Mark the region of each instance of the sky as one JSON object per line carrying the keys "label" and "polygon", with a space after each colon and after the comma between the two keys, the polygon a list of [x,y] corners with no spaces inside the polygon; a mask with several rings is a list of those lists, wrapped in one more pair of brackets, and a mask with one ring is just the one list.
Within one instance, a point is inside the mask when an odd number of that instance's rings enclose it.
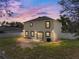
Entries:
{"label": "sky", "polygon": [[58,4],[56,3],[60,0],[21,0],[21,1],[25,8],[26,6],[27,8],[30,7],[37,7],[41,5],[52,4],[50,5],[56,4]]}
{"label": "sky", "polygon": [[[54,19],[58,19],[59,17],[61,8],[59,4],[58,5],[59,0],[21,0],[22,8],[24,9],[21,13],[19,17],[23,19],[25,19],[25,21],[33,19],[33,18],[41,16],[48,16]],[[26,20],[26,19],[27,19],[28,20]]]}
{"label": "sky", "polygon": [[[12,10],[18,12],[19,14],[19,15],[15,17],[19,19],[16,21],[20,20],[18,21],[26,21],[30,20],[34,18],[36,18],[40,16],[48,16],[54,19],[58,19],[60,14],[61,6],[58,4],[59,0],[20,0],[20,3],[16,3],[14,4],[12,1],[11,6],[12,4],[13,8]],[[21,8],[18,7],[17,5],[18,5],[21,4]],[[16,7],[15,9],[14,7],[14,5]],[[11,8],[10,7],[10,9],[11,9]]]}

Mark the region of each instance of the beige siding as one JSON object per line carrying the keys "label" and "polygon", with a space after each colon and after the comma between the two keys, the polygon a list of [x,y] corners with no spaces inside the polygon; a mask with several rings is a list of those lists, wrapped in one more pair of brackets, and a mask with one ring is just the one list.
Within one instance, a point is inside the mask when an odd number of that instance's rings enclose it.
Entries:
{"label": "beige siding", "polygon": [[[56,33],[57,32],[59,34],[61,30],[61,26],[60,22],[59,22],[56,20],[44,20],[40,21],[31,21],[33,23],[33,27],[30,27],[30,21],[28,22],[24,23],[24,27],[25,31],[30,31],[28,32],[33,31],[35,31],[35,33],[40,31],[44,33],[44,37],[43,35],[44,39],[46,39],[45,33],[46,31],[50,31],[51,35],[52,36],[50,36],[52,40],[53,38],[53,33],[54,29]],[[45,26],[45,21],[50,21],[50,27],[51,25],[50,29],[46,29]],[[30,35],[29,34],[29,36],[30,36]]]}
{"label": "beige siding", "polygon": [[51,28],[50,29],[46,29],[45,26],[45,20],[43,21],[30,21],[33,23],[33,27],[30,27],[30,22],[25,23],[24,26],[24,28],[27,32],[27,30],[32,31],[32,30],[41,31],[51,31],[53,28],[53,20],[50,20],[51,24]]}
{"label": "beige siding", "polygon": [[[32,21],[33,23],[33,27],[30,27],[30,21],[25,23],[24,24],[24,30],[26,31],[30,31],[28,32],[33,31],[35,31],[36,34],[38,31],[42,31],[44,33],[44,37],[43,35],[44,39],[46,39],[45,33],[46,31],[50,31],[51,32],[51,36],[50,36],[53,41],[54,38],[54,33],[55,33],[57,37],[67,39],[75,39],[79,37],[79,36],[75,36],[77,37],[73,36],[75,35],[75,33],[71,34],[72,33],[62,33],[61,30],[62,25],[59,21],[55,20],[47,20],[51,22],[51,26],[50,29],[46,29],[45,26],[45,21],[48,21],[46,20],[43,20],[39,21]],[[30,37],[30,32],[29,35]],[[36,35],[35,34],[35,36],[36,36]]]}
{"label": "beige siding", "polygon": [[54,27],[53,31],[60,37],[62,24],[58,21],[56,20],[54,20]]}

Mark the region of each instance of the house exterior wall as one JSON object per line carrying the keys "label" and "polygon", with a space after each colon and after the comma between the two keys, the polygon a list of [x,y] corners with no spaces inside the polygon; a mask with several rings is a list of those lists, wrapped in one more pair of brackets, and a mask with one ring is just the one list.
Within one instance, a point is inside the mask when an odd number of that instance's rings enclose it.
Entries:
{"label": "house exterior wall", "polygon": [[[55,20],[41,20],[39,21],[31,21],[27,22],[24,23],[24,27],[25,31],[28,31],[29,33],[29,37],[31,37],[33,39],[37,39],[37,37],[36,37],[38,32],[42,32],[43,34],[43,40],[46,40],[46,38],[51,38],[53,41],[53,38],[54,34],[53,36],[54,32],[56,32],[58,36],[59,36],[59,35],[61,31],[61,23],[59,21]],[[45,28],[45,23],[46,21],[50,21],[50,28],[49,29]],[[35,32],[35,36],[33,37],[30,36],[30,32],[33,31]],[[50,37],[46,37],[45,34],[48,30],[50,33]],[[30,23],[32,22],[33,24],[33,26],[31,28]]]}
{"label": "house exterior wall", "polygon": [[[79,36],[75,36],[74,37],[75,33],[71,34],[73,33],[63,33],[61,32],[62,28],[61,30],[62,25],[59,21],[55,20],[42,20],[40,21],[31,21],[33,23],[33,27],[30,27],[30,21],[29,22],[25,22],[24,25],[24,30],[29,32],[29,37],[31,37],[30,34],[31,31],[34,31],[35,32],[35,36],[31,38],[33,39],[37,39],[36,35],[37,37],[37,32],[43,32],[43,39],[46,40],[46,38],[50,38],[45,36],[45,32],[48,31],[51,33],[50,37],[53,41],[56,36],[57,39],[57,37],[61,39],[61,38],[66,39],[74,39],[79,38]],[[50,29],[46,29],[45,26],[45,21],[50,21],[51,22],[50,27],[51,25]]]}
{"label": "house exterior wall", "polygon": [[59,40],[60,37],[62,24],[58,21],[56,20],[53,21],[54,25],[53,33],[52,33],[54,37],[53,36],[53,40]]}

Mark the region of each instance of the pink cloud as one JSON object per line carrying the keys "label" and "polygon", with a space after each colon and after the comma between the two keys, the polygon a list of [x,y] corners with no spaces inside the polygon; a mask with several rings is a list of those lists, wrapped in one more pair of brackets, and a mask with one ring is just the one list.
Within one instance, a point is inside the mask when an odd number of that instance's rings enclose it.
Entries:
{"label": "pink cloud", "polygon": [[[55,19],[59,18],[60,12],[59,14],[60,8],[60,6],[58,5],[46,5],[44,6],[37,7],[35,8],[31,8],[26,11],[25,11],[16,18],[18,18],[24,21],[31,20],[29,19],[35,18],[41,16],[45,16],[43,15],[48,16],[54,19]],[[42,12],[46,12],[48,14],[44,15],[46,14],[39,14],[41,15],[37,14]]]}
{"label": "pink cloud", "polygon": [[18,11],[22,8],[20,8],[21,3],[14,0],[11,0],[10,2],[9,0],[9,4],[8,9],[12,11],[12,12],[19,13]]}

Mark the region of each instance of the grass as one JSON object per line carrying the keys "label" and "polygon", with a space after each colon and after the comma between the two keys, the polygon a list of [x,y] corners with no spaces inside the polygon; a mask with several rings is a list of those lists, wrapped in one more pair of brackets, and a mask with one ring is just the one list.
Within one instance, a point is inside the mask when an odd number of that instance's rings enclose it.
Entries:
{"label": "grass", "polygon": [[9,46],[16,45],[16,39],[20,36],[15,36],[13,37],[1,37],[0,40],[0,48],[4,48]]}
{"label": "grass", "polygon": [[79,40],[61,40],[63,41],[59,43],[55,43],[49,42],[50,43],[46,42],[42,43],[39,45],[38,43],[38,46],[33,48],[34,49],[29,48],[25,48],[23,49],[18,46],[16,46],[16,39],[19,37],[11,37],[7,38],[0,38],[0,47],[4,49],[6,54],[7,54],[8,58],[11,59],[79,59]]}

